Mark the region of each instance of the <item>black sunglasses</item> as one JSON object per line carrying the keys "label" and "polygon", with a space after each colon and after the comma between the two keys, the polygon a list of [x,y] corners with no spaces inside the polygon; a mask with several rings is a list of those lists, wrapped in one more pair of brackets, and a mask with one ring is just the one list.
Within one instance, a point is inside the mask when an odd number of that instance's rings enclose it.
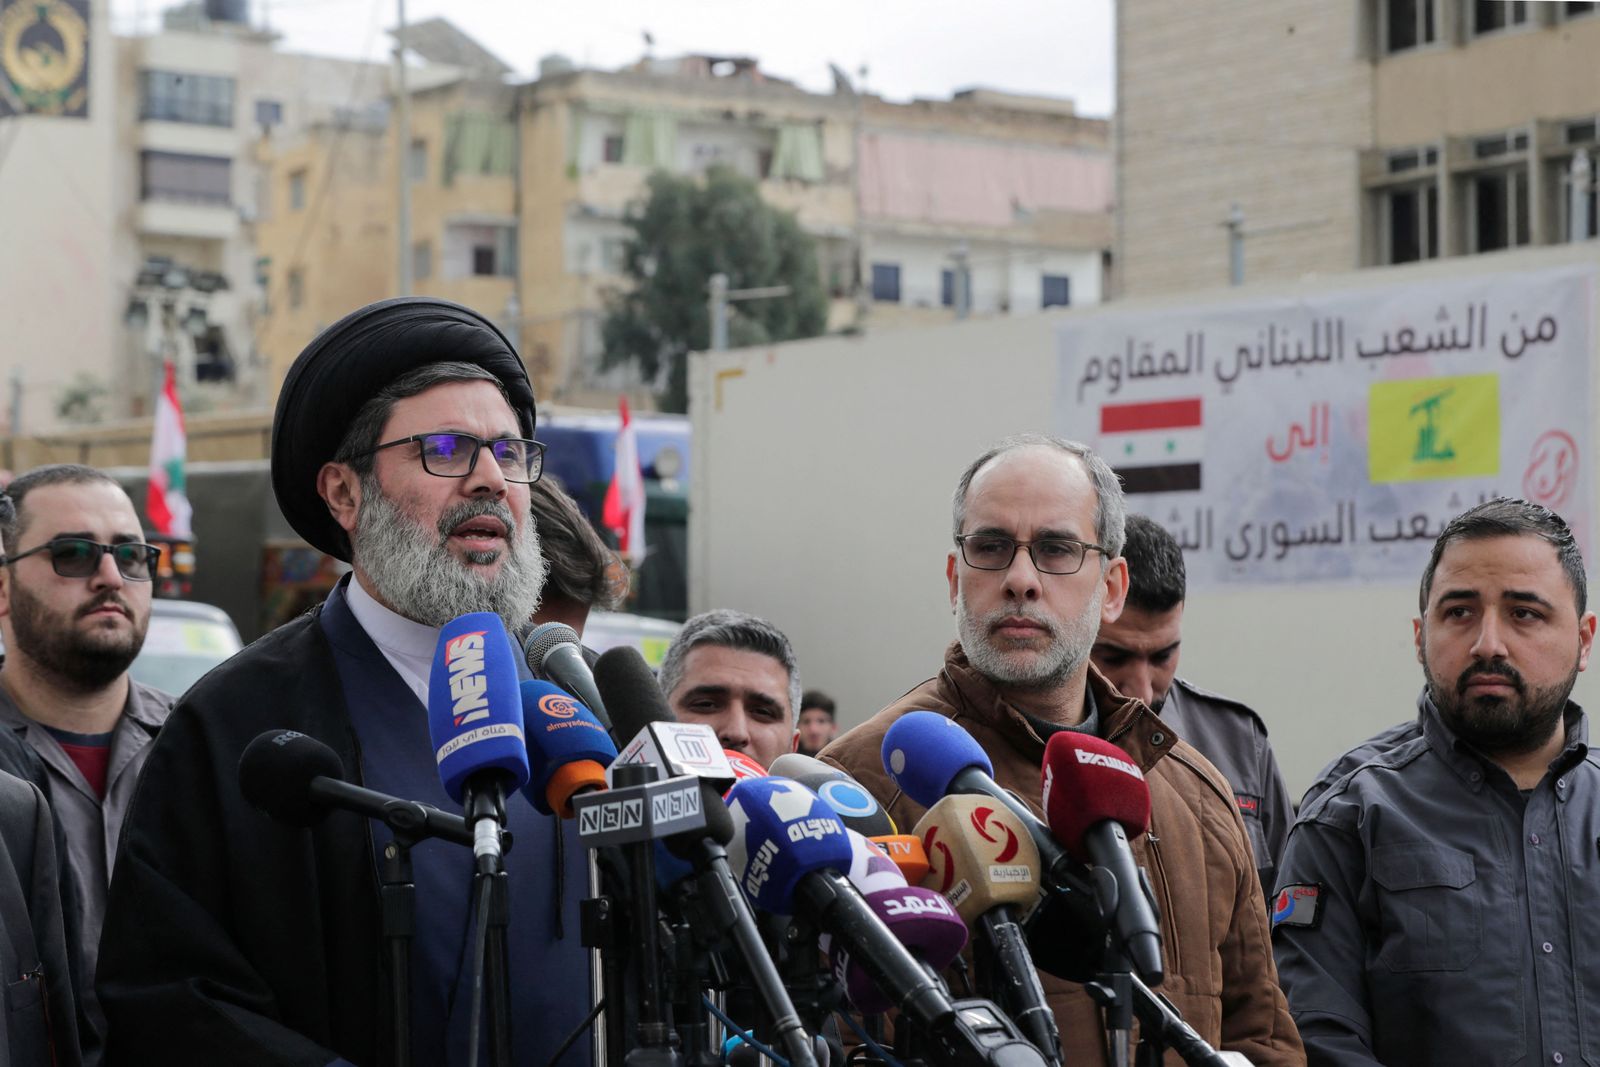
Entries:
{"label": "black sunglasses", "polygon": [[130,542],[108,545],[81,538],[64,537],[54,539],[33,549],[4,558],[3,563],[9,566],[26,557],[43,552],[49,552],[52,566],[58,576],[73,578],[88,578],[97,572],[102,555],[110,553],[121,576],[130,581],[150,581],[161,552],[160,547],[138,542]]}

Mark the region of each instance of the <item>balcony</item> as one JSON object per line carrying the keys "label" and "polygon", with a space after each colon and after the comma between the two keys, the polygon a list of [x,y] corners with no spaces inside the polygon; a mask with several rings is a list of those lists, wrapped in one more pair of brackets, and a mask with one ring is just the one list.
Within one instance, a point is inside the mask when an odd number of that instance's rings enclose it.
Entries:
{"label": "balcony", "polygon": [[141,236],[161,236],[223,241],[233,238],[240,230],[240,220],[233,205],[153,199],[141,202],[136,209],[136,227]]}

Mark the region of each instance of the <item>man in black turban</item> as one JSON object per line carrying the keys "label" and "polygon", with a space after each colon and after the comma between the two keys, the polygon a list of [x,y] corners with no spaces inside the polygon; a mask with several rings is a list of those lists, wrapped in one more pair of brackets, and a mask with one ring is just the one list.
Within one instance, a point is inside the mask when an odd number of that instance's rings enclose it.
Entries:
{"label": "man in black turban", "polygon": [[[539,477],[543,449],[534,443],[535,402],[521,361],[498,329],[476,313],[446,301],[410,298],[381,302],[355,312],[317,336],[291,367],[280,394],[272,436],[272,479],[279,505],[292,526],[311,544],[353,566],[319,609],[274,631],[207,676],[183,697],[157,741],[126,827],[102,945],[99,984],[110,1026],[110,1062],[299,1063],[390,1063],[395,1043],[377,870],[392,837],[381,824],[334,812],[308,831],[274,822],[245,803],[237,785],[240,753],[262,731],[291,728],[328,744],[340,758],[346,780],[457,812],[440,783],[427,722],[428,680],[441,626],[462,613],[493,610],[515,631],[536,610],[546,569],[530,517],[528,485]],[[505,857],[512,897],[509,952],[516,1061],[541,1067],[588,1012],[587,956],[577,941],[576,899],[583,881],[582,849],[562,846],[558,825],[517,794],[506,803],[516,847]],[[433,840],[412,849],[417,920],[411,948],[411,1039],[417,1064],[465,1064],[472,991],[472,854],[456,845]],[[561,1063],[586,1065],[588,1042],[578,1041]]]}

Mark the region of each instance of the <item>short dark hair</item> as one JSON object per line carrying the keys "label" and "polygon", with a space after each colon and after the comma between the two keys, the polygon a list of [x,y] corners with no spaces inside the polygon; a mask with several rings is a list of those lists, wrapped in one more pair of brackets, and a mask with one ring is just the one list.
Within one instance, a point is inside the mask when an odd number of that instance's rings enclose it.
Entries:
{"label": "short dark hair", "polygon": [[362,405],[352,420],[333,457],[334,461],[348,464],[360,478],[370,475],[377,459],[371,450],[381,443],[380,436],[396,404],[400,401],[420,394],[438,385],[479,380],[491,382],[514,410],[507,387],[494,373],[476,364],[458,361],[441,361],[420,366],[395,379]]}
{"label": "short dark hair", "polygon": [[9,501],[10,507],[0,506],[0,538],[4,542],[0,552],[9,553],[15,550],[18,540],[27,527],[28,517],[23,506],[26,495],[35,490],[55,485],[106,484],[122,489],[121,484],[114,478],[99,469],[84,465],[65,463],[38,467],[24,473],[11,481],[3,494]]}
{"label": "short dark hair", "polygon": [[543,592],[546,600],[554,598],[601,610],[612,610],[625,598],[628,584],[626,569],[618,565],[617,557],[603,542],[575,501],[563,489],[555,477],[547,476],[530,485],[530,508],[548,570]]}
{"label": "short dark hair", "polygon": [[1437,567],[1446,548],[1454,542],[1510,536],[1536,536],[1553,546],[1574,594],[1577,612],[1580,616],[1586,611],[1586,578],[1583,559],[1571,530],[1561,517],[1549,509],[1522,499],[1497,498],[1472,507],[1449,521],[1436,540],[1422,578],[1419,599],[1419,613],[1426,618],[1428,601]]}
{"label": "short dark hair", "polygon": [[791,644],[785,634],[767,621],[750,614],[730,609],[715,609],[690,618],[668,648],[659,671],[660,687],[669,698],[683,680],[684,665],[689,652],[703,644],[763,654],[779,662],[788,672],[788,696],[792,715],[797,716],[800,709],[801,691],[798,664]]}
{"label": "short dark hair", "polygon": [[1084,444],[1054,435],[1026,431],[1005,438],[976,458],[960,476],[953,500],[953,536],[962,535],[970,485],[979,471],[990,462],[1008,453],[1031,447],[1053,448],[1078,459],[1091,481],[1097,494],[1094,515],[1096,541],[1106,550],[1101,564],[1120,555],[1124,538],[1125,504],[1121,481],[1105,461]]}
{"label": "short dark hair", "polygon": [[1150,613],[1163,613],[1171,610],[1183,602],[1186,596],[1186,572],[1181,548],[1169,532],[1160,524],[1145,516],[1129,514],[1126,521],[1126,539],[1122,554],[1127,563],[1129,574],[1127,606]]}
{"label": "short dark hair", "polygon": [[836,701],[823,691],[813,689],[804,692],[797,709],[797,719],[800,712],[815,709],[824,712],[830,720],[836,720]]}

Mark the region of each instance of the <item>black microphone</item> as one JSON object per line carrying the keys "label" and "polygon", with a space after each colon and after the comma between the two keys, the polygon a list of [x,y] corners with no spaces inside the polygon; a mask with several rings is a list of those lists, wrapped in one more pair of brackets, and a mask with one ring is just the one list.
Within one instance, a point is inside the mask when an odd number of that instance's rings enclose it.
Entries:
{"label": "black microphone", "polygon": [[616,740],[617,736],[612,729],[612,722],[596,685],[595,679],[583,655],[579,634],[571,627],[555,621],[536,626],[523,640],[523,651],[529,670],[555,682],[585,705]]}
{"label": "black microphone", "polygon": [[329,809],[337,808],[382,821],[398,832],[418,837],[435,837],[471,847],[474,836],[465,819],[421,803],[395,797],[345,782],[343,767],[336,753],[321,741],[293,730],[270,730],[258,735],[245,749],[238,764],[241,791],[249,803],[276,821],[299,827],[311,827],[325,817]]}

